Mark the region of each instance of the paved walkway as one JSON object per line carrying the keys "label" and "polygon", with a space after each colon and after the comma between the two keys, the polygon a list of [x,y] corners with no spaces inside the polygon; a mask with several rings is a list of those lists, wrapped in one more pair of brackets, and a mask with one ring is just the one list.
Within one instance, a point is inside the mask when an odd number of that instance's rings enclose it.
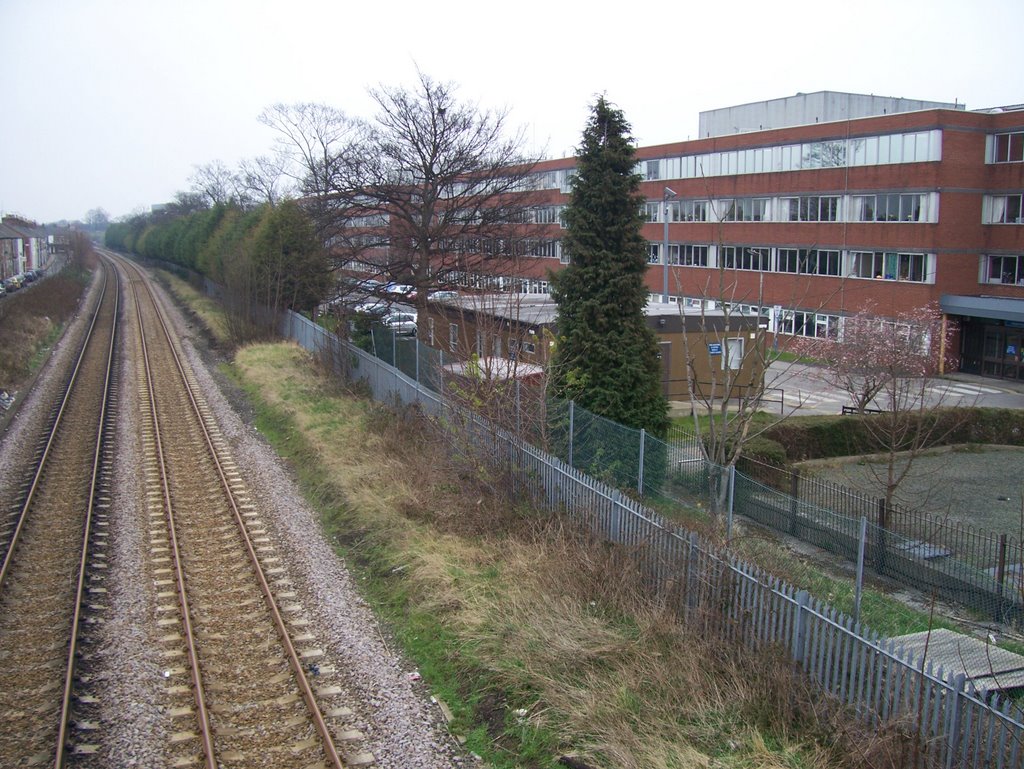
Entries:
{"label": "paved walkway", "polygon": [[[820,414],[839,414],[843,406],[852,404],[849,395],[829,385],[824,379],[820,367],[795,363],[777,362],[770,364],[766,382],[769,388],[766,409],[779,413]],[[983,406],[1024,409],[1024,381],[994,379],[958,372],[931,379],[925,390],[931,403],[953,406]]]}

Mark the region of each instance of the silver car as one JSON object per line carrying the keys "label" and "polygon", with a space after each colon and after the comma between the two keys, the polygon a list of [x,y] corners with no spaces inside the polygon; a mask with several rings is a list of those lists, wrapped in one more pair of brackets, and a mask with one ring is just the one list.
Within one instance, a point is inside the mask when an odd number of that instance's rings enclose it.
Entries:
{"label": "silver car", "polygon": [[382,322],[386,329],[393,330],[397,335],[404,336],[412,336],[416,334],[417,324],[417,314],[414,312],[392,312],[383,318]]}

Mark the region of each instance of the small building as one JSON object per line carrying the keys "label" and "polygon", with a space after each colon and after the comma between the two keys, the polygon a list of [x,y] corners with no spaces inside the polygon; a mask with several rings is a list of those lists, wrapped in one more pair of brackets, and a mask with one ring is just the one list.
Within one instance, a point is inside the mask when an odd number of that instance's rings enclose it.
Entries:
{"label": "small building", "polygon": [[[722,309],[706,310],[649,302],[646,310],[648,327],[657,335],[662,366],[663,393],[671,401],[690,401],[690,371],[697,398],[743,397],[751,387],[762,388],[765,364],[767,321],[759,315]],[[549,295],[506,293],[473,295],[429,304],[428,311],[420,317],[418,333],[421,342],[450,354],[458,361],[487,360],[506,360],[531,373],[546,365],[557,339],[557,307]],[[731,391],[725,392],[726,380]]]}

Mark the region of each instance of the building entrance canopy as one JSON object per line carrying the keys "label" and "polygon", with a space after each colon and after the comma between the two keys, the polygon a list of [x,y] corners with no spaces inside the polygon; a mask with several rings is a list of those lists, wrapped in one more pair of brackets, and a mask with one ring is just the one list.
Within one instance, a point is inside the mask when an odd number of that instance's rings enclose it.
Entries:
{"label": "building entrance canopy", "polygon": [[940,305],[942,312],[948,315],[952,315],[1024,324],[1024,299],[1001,297],[970,296],[950,295],[946,294],[941,296]]}

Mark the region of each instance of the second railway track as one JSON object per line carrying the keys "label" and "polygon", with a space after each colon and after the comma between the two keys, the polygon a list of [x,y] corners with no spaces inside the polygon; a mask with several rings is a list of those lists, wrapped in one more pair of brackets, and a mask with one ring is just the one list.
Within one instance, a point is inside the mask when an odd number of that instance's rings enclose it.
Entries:
{"label": "second railway track", "polygon": [[[16,504],[11,508],[0,535],[0,763],[5,766],[63,766],[78,654],[78,636],[88,588],[98,593],[104,588],[90,580],[89,568],[101,573],[104,554],[95,552],[93,515],[106,499],[100,485],[107,472],[109,431],[108,410],[114,395],[114,353],[117,329],[118,289],[113,269],[105,267],[98,301],[67,386],[30,467]],[[102,603],[93,603],[94,611],[102,611]]]}

